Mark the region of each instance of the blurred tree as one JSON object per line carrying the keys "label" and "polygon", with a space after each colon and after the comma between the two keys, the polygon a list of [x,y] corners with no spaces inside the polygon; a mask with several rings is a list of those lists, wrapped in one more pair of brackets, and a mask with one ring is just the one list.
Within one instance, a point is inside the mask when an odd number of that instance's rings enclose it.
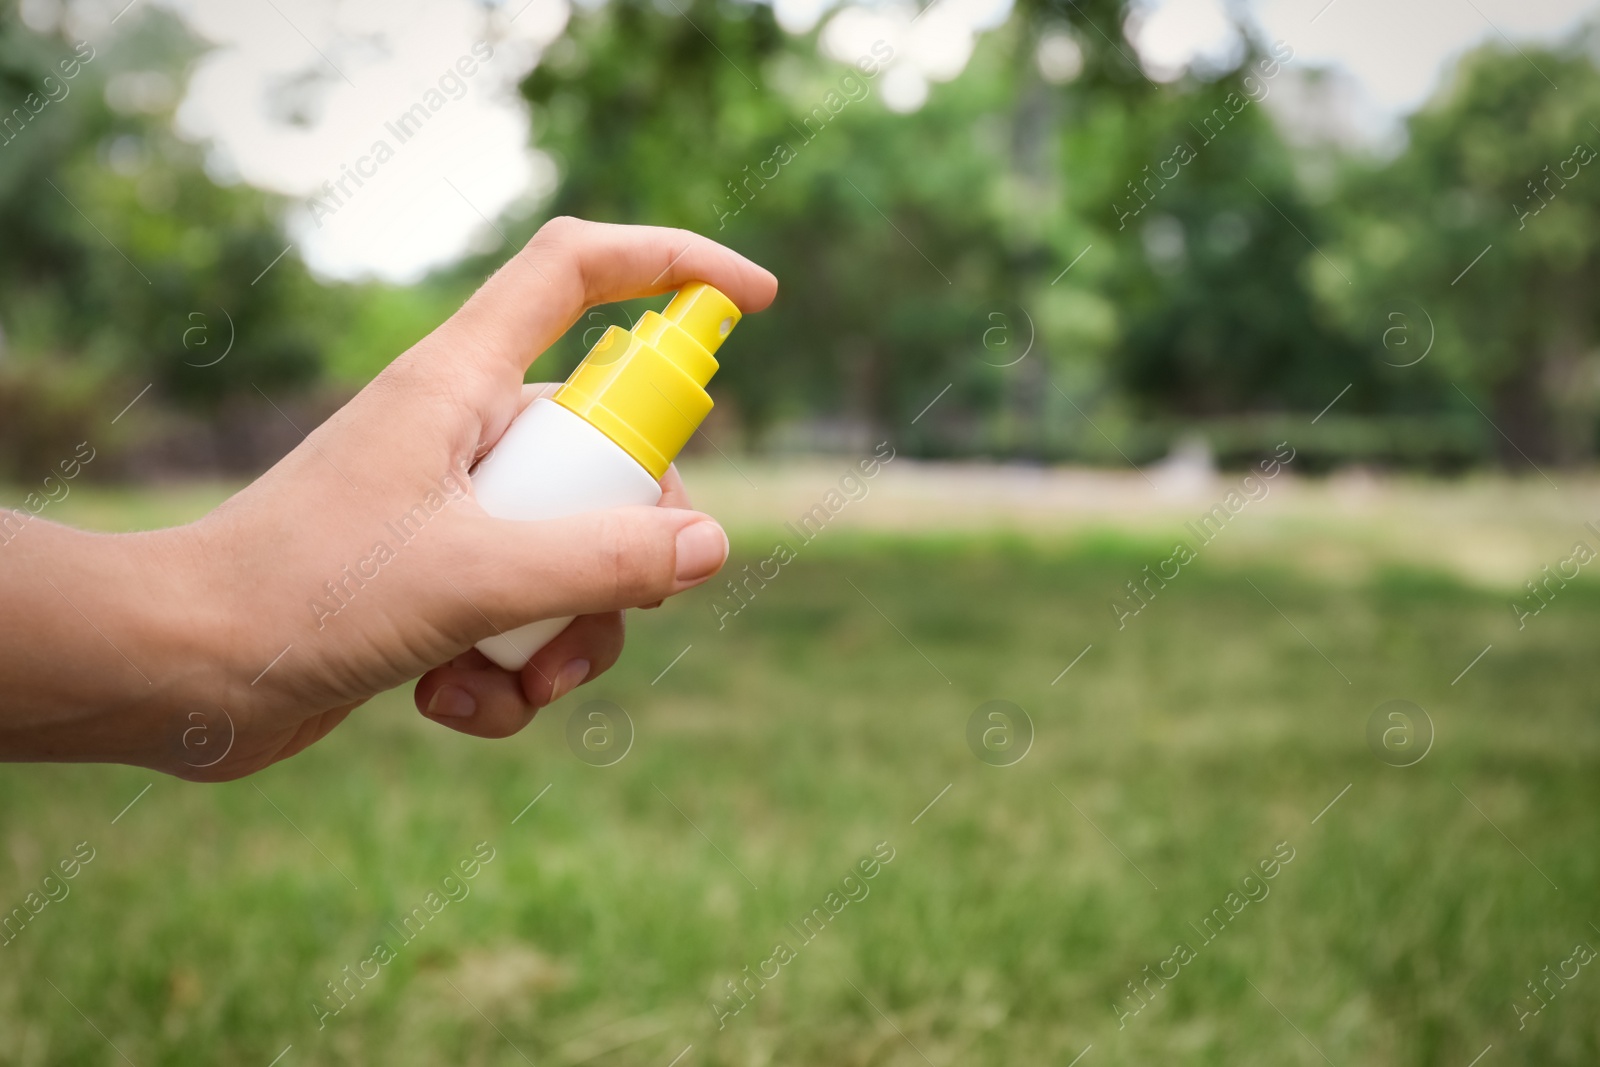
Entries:
{"label": "blurred tree", "polygon": [[832,409],[878,422],[900,414],[955,343],[971,348],[983,328],[970,303],[996,278],[992,229],[983,217],[983,186],[994,166],[971,145],[969,95],[910,117],[888,115],[879,101],[883,63],[894,51],[882,41],[851,65],[822,59],[810,39],[795,40],[777,26],[765,5],[682,4],[679,15],[638,0],[618,0],[576,16],[568,34],[526,82],[538,142],[557,157],[564,177],[551,211],[601,219],[684,226],[722,239],[771,267],[786,282],[777,307],[746,326],[746,351],[773,353],[775,358],[732,360],[717,382],[751,426],[759,427],[778,415]]}
{"label": "blurred tree", "polygon": [[1412,404],[1484,412],[1504,436],[1493,436],[1507,464],[1574,460],[1594,454],[1600,401],[1600,362],[1595,354],[1600,312],[1593,298],[1600,276],[1600,134],[1600,74],[1595,67],[1591,34],[1555,50],[1484,47],[1464,57],[1440,95],[1407,122],[1408,146],[1394,162],[1355,168],[1343,187],[1344,237],[1337,254],[1357,281],[1354,292],[1324,285],[1324,292],[1352,329],[1363,329],[1369,341],[1412,341],[1414,349],[1381,352],[1392,365],[1404,364],[1432,340],[1428,360],[1387,376],[1386,387]]}
{"label": "blurred tree", "polygon": [[[119,380],[123,388],[74,393],[114,412],[147,383],[156,395],[211,417],[224,457],[231,449],[236,425],[228,402],[258,388],[279,398],[316,380],[321,368],[317,323],[336,316],[339,296],[314,284],[296,255],[283,256],[277,198],[240,184],[220,185],[207,174],[203,150],[178,138],[171,123],[185,69],[200,49],[181,22],[161,11],[148,12],[121,31],[114,50],[35,32],[22,24],[14,8],[0,14],[0,89],[19,104],[0,144],[0,327],[5,333],[7,362],[76,362],[84,373]],[[62,376],[34,372],[27,379],[41,385]]]}
{"label": "blurred tree", "polygon": [[[805,423],[838,444],[841,430],[894,434],[901,447],[925,454],[1152,458],[1195,422],[1243,456],[1258,420],[1319,410],[1340,395],[1340,411],[1389,421],[1469,413],[1478,404],[1518,445],[1536,458],[1590,455],[1600,403],[1585,292],[1594,279],[1598,186],[1590,179],[1600,91],[1586,42],[1526,56],[1488,48],[1462,63],[1454,85],[1409,125],[1410,144],[1397,160],[1349,164],[1334,201],[1311,194],[1261,100],[1276,90],[1286,54],[1247,39],[1239,69],[1190,72],[1158,84],[1134,57],[1124,0],[1021,0],[1001,24],[984,28],[961,72],[928,80],[897,53],[898,30],[854,35],[861,55],[843,56],[834,20],[881,18],[869,7],[830,13],[823,29],[794,36],[777,25],[770,6],[745,0],[617,0],[576,6],[568,27],[521,86],[531,107],[533,141],[555,158],[561,175],[551,202],[539,206],[596,219],[681,225],[724,241],[770,266],[782,280],[779,303],[745,326],[716,386],[725,421],[758,433]],[[0,431],[6,456],[52,449],[152,382],[150,402],[180,405],[208,417],[220,450],[252,463],[240,441],[240,411],[315,382],[330,363],[341,381],[359,382],[458,302],[505,254],[501,248],[439,272],[417,289],[317,285],[281,233],[280,201],[232,181],[206,148],[184,141],[171,120],[198,44],[174,17],[158,8],[119,26],[114,47],[101,50],[24,27],[13,9],[0,13]],[[540,368],[559,375],[594,335],[594,325],[637,313],[635,307],[596,313]],[[1389,436],[1396,456],[1432,431],[1424,418]],[[536,218],[507,220],[507,233],[526,236]],[[1434,340],[1425,362],[1398,365]],[[1391,310],[1404,309],[1398,353]]]}
{"label": "blurred tree", "polygon": [[[785,284],[777,307],[748,325],[747,344],[783,355],[773,362],[734,361],[718,382],[754,424],[808,411],[848,412],[878,426],[895,426],[923,451],[1036,453],[1067,440],[1079,454],[1106,450],[1083,411],[1127,396],[1138,416],[1204,416],[1287,407],[1317,410],[1364,368],[1354,348],[1320,320],[1304,268],[1317,253],[1304,234],[1323,228],[1297,188],[1285,146],[1253,97],[1265,95],[1282,59],[1252,49],[1247,66],[1214,82],[1158,86],[1139,68],[1122,39],[1122,3],[1026,2],[1003,27],[982,35],[967,68],[908,115],[883,107],[883,56],[865,52],[860,70],[822,57],[812,39],[786,40],[765,6],[682,5],[675,14],[639,0],[616,0],[584,13],[525,84],[537,142],[557,155],[563,178],[551,209],[590,217],[683,225],[727,240],[773,268]],[[1130,192],[1184,140],[1196,157],[1148,188],[1159,192],[1148,205]],[[936,395],[940,406],[916,431],[909,425]],[[1113,206],[1124,200],[1137,207],[1131,225]]]}
{"label": "blurred tree", "polygon": [[1106,105],[1066,134],[1069,155],[1079,160],[1077,198],[1084,214],[1102,225],[1097,245],[1111,254],[1106,289],[1124,323],[1122,339],[1112,355],[1113,378],[1145,416],[1211,417],[1265,410],[1319,410],[1353,380],[1367,387],[1372,373],[1359,352],[1321,317],[1309,282],[1312,264],[1332,265],[1320,257],[1326,224],[1298,188],[1289,152],[1261,104],[1282,72],[1283,57],[1253,52],[1239,69],[1210,84],[1187,79],[1174,92],[1145,100],[1137,107]]}

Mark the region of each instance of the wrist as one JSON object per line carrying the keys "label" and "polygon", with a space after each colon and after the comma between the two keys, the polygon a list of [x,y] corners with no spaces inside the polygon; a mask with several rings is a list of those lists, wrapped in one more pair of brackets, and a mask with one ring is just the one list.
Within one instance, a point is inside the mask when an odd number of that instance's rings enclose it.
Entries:
{"label": "wrist", "polygon": [[207,591],[192,527],[136,534],[94,534],[38,522],[0,550],[0,588],[9,602],[37,606],[0,621],[0,669],[14,681],[14,701],[0,721],[0,754],[12,759],[123,762],[181,774],[186,716],[217,707],[210,699],[224,691],[227,675],[218,652],[226,647],[221,608]]}
{"label": "wrist", "polygon": [[249,682],[248,665],[238,661],[240,614],[230,607],[231,586],[224,559],[210,546],[201,523],[129,537],[123,545],[128,579],[121,587],[115,610],[138,635],[139,669],[147,678],[142,687],[133,687],[127,712],[132,720],[141,724],[140,751],[131,762],[183,776],[188,768],[206,763],[208,746],[214,749],[232,737],[231,719]]}

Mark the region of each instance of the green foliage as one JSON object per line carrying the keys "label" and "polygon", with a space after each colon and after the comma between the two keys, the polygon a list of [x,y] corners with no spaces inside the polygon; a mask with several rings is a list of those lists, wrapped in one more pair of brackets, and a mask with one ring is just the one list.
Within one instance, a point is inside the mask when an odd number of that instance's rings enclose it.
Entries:
{"label": "green foliage", "polygon": [[717,384],[756,429],[780,416],[840,411],[882,421],[915,414],[914,393],[976,347],[984,319],[970,305],[995,288],[998,264],[993,228],[974,193],[992,178],[993,166],[971,147],[971,130],[985,113],[985,93],[945,94],[914,117],[890,116],[879,103],[874,82],[882,54],[861,57],[874,73],[818,58],[813,41],[791,42],[773,24],[769,8],[748,5],[735,20],[710,5],[691,5],[682,17],[631,0],[579,15],[569,36],[524,86],[535,109],[534,133],[564,167],[553,211],[612,221],[677,225],[709,233],[769,266],[783,280],[779,305],[740,329],[745,350],[769,355],[729,361]]}
{"label": "green foliage", "polygon": [[377,283],[349,287],[342,293],[344,317],[328,327],[326,373],[335,381],[357,389],[373,378],[394,358],[428,334],[463,303],[471,289],[439,279],[429,286],[400,287]]}
{"label": "green foliage", "polygon": [[0,480],[24,484],[57,472],[57,464],[72,458],[79,443],[97,439],[103,447],[105,439],[102,431],[105,380],[91,369],[72,362],[29,361],[16,367],[0,369]]}
{"label": "green foliage", "polygon": [[[178,78],[198,49],[180,21],[156,12],[144,17],[110,49],[40,37],[20,25],[14,10],[0,17],[0,76],[13,99],[46,92],[50,76],[70,90],[28,120],[0,150],[0,319],[7,327],[5,361],[78,359],[102,375],[132,384],[131,393],[153,382],[158,400],[216,413],[227,399],[259,388],[270,393],[303,388],[321,373],[323,340],[318,334],[336,303],[312,280],[296,256],[287,256],[266,270],[285,248],[275,199],[245,186],[218,184],[207,175],[201,147],[182,141],[171,128]],[[168,88],[152,97],[131,91],[142,77]],[[76,76],[64,77],[63,61],[77,64]]]}
{"label": "green foliage", "polygon": [[[1116,457],[1082,416],[1094,410],[1127,448],[1140,449],[1122,414],[1151,424],[1288,409],[1314,413],[1351,383],[1356,406],[1378,394],[1373,362],[1317,305],[1310,267],[1331,223],[1300,190],[1288,151],[1259,103],[1282,73],[1286,50],[1252,51],[1244,67],[1216,82],[1155,87],[1101,33],[1118,22],[1116,5],[1029,7],[981,41],[965,72],[910,116],[883,107],[872,54],[860,70],[819,57],[813,41],[784,42],[760,6],[731,19],[711,4],[675,12],[625,1],[578,14],[568,36],[526,83],[537,138],[564,166],[553,210],[605,219],[675,224],[710,232],[774,269],[782,283],[778,305],[741,329],[742,344],[763,357],[729,360],[717,387],[754,429],[788,417],[845,415],[898,430],[913,453]],[[1046,84],[1032,59],[1041,34],[1071,32],[1085,54],[1083,74],[1067,85]],[[1182,142],[1192,156],[1175,176],[1132,192]],[[950,392],[922,425],[905,429],[945,386]]]}
{"label": "green foliage", "polygon": [[[1456,467],[1492,454],[1576,462],[1600,445],[1595,309],[1600,182],[1575,152],[1600,147],[1600,78],[1587,35],[1554,49],[1483,48],[1464,58],[1435,101],[1408,122],[1406,148],[1390,161],[1327,154],[1335,180],[1307,183],[1308,151],[1286,143],[1268,109],[1288,78],[1308,75],[1283,44],[1249,41],[1239,70],[1157,84],[1132,62],[1119,0],[1029,0],[980,37],[965,70],[908,115],[886,106],[886,41],[843,63],[819,51],[819,33],[788,35],[759,2],[614,0],[575,7],[571,23],[524,82],[533,142],[558,163],[559,186],[537,215],[499,221],[515,242],[551,213],[683,227],[712,235],[772,268],[781,281],[778,303],[746,324],[715,385],[728,446],[841,445],[840,432],[893,433],[908,454],[1142,463],[1197,431],[1232,458],[1271,420],[1316,415],[1336,397],[1346,429],[1325,441],[1326,459]],[[82,63],[69,97],[49,104],[0,150],[0,374],[13,401],[45,410],[69,401],[63,382],[101,381],[107,407],[153,382],[152,404],[184,407],[227,429],[245,396],[359,385],[443,318],[506,253],[500,247],[407,288],[318,284],[287,245],[277,198],[212,178],[205,151],[172,132],[172,108],[199,47],[174,17],[153,9],[129,20],[114,47]],[[36,91],[76,44],[35,34],[0,14],[0,92],[17,101]],[[637,315],[638,305],[588,315],[537,372],[555,377],[576,361],[596,325]],[[1035,58],[1042,41],[1066,34],[1083,57],[1076,76],[1047,82]],[[23,362],[72,362],[70,374],[22,372]],[[129,93],[130,78],[166,84],[166,93]],[[34,434],[16,419],[9,440]]]}
{"label": "green foliage", "polygon": [[1400,365],[1421,354],[1424,341],[1434,340],[1428,361],[1385,376],[1382,384],[1394,405],[1445,407],[1470,412],[1477,403],[1516,445],[1500,447],[1518,464],[1517,447],[1537,459],[1573,460],[1594,454],[1600,405],[1594,350],[1600,318],[1592,297],[1600,278],[1600,167],[1577,160],[1600,153],[1600,134],[1591,119],[1600,112],[1600,77],[1588,36],[1556,50],[1485,47],[1463,59],[1450,86],[1407,124],[1408,146],[1394,162],[1357,169],[1346,183],[1341,259],[1357,282],[1354,294],[1329,284],[1329,303],[1343,311],[1347,327],[1362,330],[1370,341],[1411,339],[1409,351],[1390,345],[1384,361]]}
{"label": "green foliage", "polygon": [[1297,186],[1288,152],[1246,82],[1264,99],[1273,85],[1260,71],[1283,75],[1280,61],[1258,54],[1237,72],[1212,85],[1184,85],[1177,94],[1124,110],[1110,108],[1070,136],[1073,158],[1100,157],[1078,181],[1083,209],[1092,219],[1117,218],[1103,238],[1116,255],[1104,286],[1125,325],[1123,342],[1112,355],[1113,378],[1147,414],[1209,416],[1288,408],[1316,412],[1354,378],[1371,377],[1351,343],[1324,325],[1309,286],[1309,268],[1326,225]]}

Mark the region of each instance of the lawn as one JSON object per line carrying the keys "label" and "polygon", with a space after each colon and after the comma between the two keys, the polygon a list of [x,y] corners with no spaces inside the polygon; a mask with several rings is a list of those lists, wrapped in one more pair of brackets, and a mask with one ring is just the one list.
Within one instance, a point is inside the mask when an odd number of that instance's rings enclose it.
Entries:
{"label": "lawn", "polygon": [[[1228,485],[1144,509],[1047,507],[1048,487],[1018,494],[1020,510],[968,492],[1011,476],[984,477],[936,500],[925,471],[900,464],[729,616],[725,588],[703,588],[633,620],[624,661],[504,743],[445,732],[415,715],[408,691],[382,695],[312,751],[240,783],[195,786],[132,768],[21,766],[0,771],[0,910],[20,905],[65,860],[77,875],[0,950],[0,1062],[19,1064],[773,1064],[1400,1064],[1593,1064],[1600,1056],[1600,813],[1594,650],[1600,646],[1600,585],[1581,578],[1519,632],[1509,604],[1523,580],[1568,555],[1585,517],[1529,483],[1289,484],[1243,513],[1120,629],[1110,605]],[[749,467],[763,504],[727,471],[700,471],[712,511],[727,503],[738,569],[770,556],[773,540],[838,478],[825,465],[775,472]],[[51,516],[116,529],[176,520],[216,499],[216,490],[81,491]],[[1367,739],[1374,710],[1396,698],[1421,706],[1436,734],[1420,762],[1421,716],[1375,751]]]}

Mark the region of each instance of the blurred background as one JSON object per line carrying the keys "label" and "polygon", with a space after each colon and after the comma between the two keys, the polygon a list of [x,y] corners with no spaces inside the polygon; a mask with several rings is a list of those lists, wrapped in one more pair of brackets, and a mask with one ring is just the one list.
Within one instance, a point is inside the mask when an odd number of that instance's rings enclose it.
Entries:
{"label": "blurred background", "polygon": [[[401,691],[383,695],[312,751],[244,782],[198,787],[130,768],[12,767],[0,780],[0,1063],[1080,1064],[1584,1064],[1600,1062],[1598,701],[1583,669],[1600,637],[1600,590],[1584,567],[1600,550],[1600,168],[1600,8],[1575,0],[1133,0],[432,0],[7,0],[0,9],[0,504],[103,530],[145,529],[194,519],[275,461],[458,304],[552,215],[686,227],[719,239],[775,271],[781,296],[726,347],[713,415],[681,464],[698,505],[726,520],[740,585],[712,583],[632,622],[624,661],[506,743],[439,735]],[[628,323],[657,299],[592,310],[529,376],[560,379],[609,323]],[[484,843],[494,858],[464,883],[458,865]],[[871,855],[893,854],[871,880],[842,881]],[[793,524],[822,508],[822,531],[798,541]]]}
{"label": "blurred background", "polygon": [[[1188,440],[1229,466],[1266,454],[1294,424],[1302,469],[1364,465],[1437,472],[1587,461],[1600,443],[1600,375],[1591,302],[1600,182],[1587,181],[1600,96],[1590,12],[1583,3],[1507,4],[1493,15],[1449,2],[1397,13],[1361,0],[1309,11],[1287,1],[1227,7],[1211,0],[1135,4],[945,0],[927,9],[795,1],[687,6],[526,0],[521,4],[57,3],[32,0],[8,11],[0,53],[5,112],[0,158],[0,454],[10,479],[26,478],[95,427],[97,479],[255,473],[296,439],[259,393],[314,410],[336,405],[436,323],[552,214],[686,227],[715,236],[772,268],[784,284],[779,306],[741,329],[746,352],[719,375],[713,440],[757,456],[856,450],[893,429],[902,455],[1121,465],[1150,463]],[[559,379],[603,323],[638,311],[602,310],[538,371]],[[99,430],[148,384],[152,388],[110,433]]]}

